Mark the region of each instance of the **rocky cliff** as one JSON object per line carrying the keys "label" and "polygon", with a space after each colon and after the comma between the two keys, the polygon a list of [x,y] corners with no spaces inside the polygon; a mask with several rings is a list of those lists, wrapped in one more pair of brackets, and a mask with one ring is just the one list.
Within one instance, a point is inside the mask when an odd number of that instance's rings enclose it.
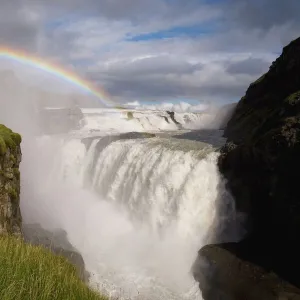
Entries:
{"label": "rocky cliff", "polygon": [[21,216],[19,204],[20,200],[20,179],[19,166],[21,159],[21,147],[20,149],[21,137],[19,134],[13,132],[3,125],[0,125],[0,234],[12,234],[17,236],[21,236]]}
{"label": "rocky cliff", "polygon": [[[298,241],[300,234],[300,188],[298,187],[300,162],[300,37],[283,49],[281,56],[272,65],[269,71],[252,84],[240,101],[226,127],[225,134],[227,141],[221,152],[219,163],[220,170],[228,182],[228,187],[235,199],[237,210],[246,213],[248,217],[247,228],[248,234],[241,242],[219,245],[209,245],[200,250],[194,270],[194,276],[199,281],[206,300],[215,299],[214,290],[223,295],[221,299],[300,299],[300,293],[297,289],[300,285],[300,245]],[[205,263],[210,264],[211,276],[204,275],[207,270]],[[232,267],[225,261],[233,261]],[[254,289],[260,289],[253,295]],[[290,285],[294,285],[291,292]],[[244,283],[240,285],[242,279]]]}

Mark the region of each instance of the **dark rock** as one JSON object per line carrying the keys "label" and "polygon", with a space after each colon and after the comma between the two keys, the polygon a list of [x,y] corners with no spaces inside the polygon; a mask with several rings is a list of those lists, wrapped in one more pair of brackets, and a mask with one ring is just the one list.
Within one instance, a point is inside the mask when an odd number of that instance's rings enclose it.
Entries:
{"label": "dark rock", "polygon": [[58,255],[61,255],[68,259],[70,262],[76,266],[78,274],[81,280],[88,282],[90,275],[86,270],[84,261],[80,253],[72,246],[68,240],[66,232],[62,230],[56,230],[52,232],[44,229],[38,224],[23,224],[22,229],[24,241],[33,245],[39,245],[44,247],[48,249],[52,252]]}
{"label": "dark rock", "polygon": [[176,124],[179,129],[182,129],[183,128],[181,123],[176,120],[175,117],[175,112],[171,111],[166,111],[167,113],[170,117],[174,124]]}
{"label": "dark rock", "polygon": [[194,263],[194,276],[196,280],[200,282],[200,286],[204,300],[218,300],[216,299],[228,300],[300,300],[300,290],[294,286],[283,280],[276,274],[270,270],[267,270],[257,265],[240,258],[235,254],[240,251],[238,243],[228,243],[228,244],[210,245],[203,247],[199,252],[198,260]]}
{"label": "dark rock", "polygon": [[[280,280],[288,282],[298,288],[300,287],[300,245],[298,241],[300,234],[300,190],[298,186],[300,165],[300,37],[283,49],[283,53],[272,65],[267,73],[262,76],[248,88],[246,94],[239,102],[225,130],[227,141],[226,145],[222,148],[219,160],[219,168],[227,182],[227,187],[234,196],[237,210],[248,215],[247,229],[248,233],[243,240],[234,247],[226,248],[226,253],[223,246],[219,246],[219,252],[216,265],[219,282],[216,287],[230,295],[232,299],[255,299],[251,296],[238,298],[233,294],[228,293],[228,288],[232,291],[237,290],[240,276],[246,276],[243,268],[250,264],[252,268],[259,268],[260,272],[272,272]],[[265,285],[261,276],[257,283],[246,279],[244,287],[245,291],[255,290],[258,284]],[[206,257],[216,257],[215,245],[201,250],[198,255]],[[299,299],[297,290],[297,296],[293,297],[282,296],[274,298],[265,295],[265,299]],[[205,280],[197,275],[194,276],[203,282],[208,281],[214,285],[216,280],[204,276]],[[237,261],[232,268],[222,262],[227,259],[232,259]],[[236,281],[229,282],[229,268],[236,274]],[[195,275],[201,273],[201,269],[194,270]],[[276,281],[271,281],[272,288],[276,287]]]}

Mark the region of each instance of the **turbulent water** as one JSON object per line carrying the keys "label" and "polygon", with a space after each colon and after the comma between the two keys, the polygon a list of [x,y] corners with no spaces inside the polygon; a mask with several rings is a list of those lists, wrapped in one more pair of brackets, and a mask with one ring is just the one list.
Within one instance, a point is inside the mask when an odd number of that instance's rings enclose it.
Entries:
{"label": "turbulent water", "polygon": [[[88,270],[92,273],[91,285],[113,298],[124,299],[175,300],[179,299],[194,300],[201,299],[201,294],[191,274],[191,268],[200,247],[209,242],[213,236],[216,228],[223,225],[215,219],[220,215],[219,197],[226,208],[225,215],[231,217],[234,213],[230,196],[226,193],[216,165],[218,154],[214,145],[221,145],[223,141],[219,131],[210,131],[210,140],[216,143],[201,142],[201,137],[205,141],[205,135],[197,134],[197,141],[183,138],[180,131],[163,134],[153,138],[107,138],[107,132],[111,132],[110,124],[120,122],[118,115],[108,120],[106,116],[87,116],[86,128],[68,135],[52,136],[41,136],[36,139],[25,139],[23,143],[22,184],[22,212],[25,222],[39,222],[47,228],[59,227],[65,229],[72,244],[82,253]],[[91,135],[92,123],[99,135],[86,138]]]}
{"label": "turbulent water", "polygon": [[93,130],[91,131],[119,132],[138,131],[136,132],[151,131],[172,131],[180,129],[190,129],[213,128],[217,128],[221,120],[215,120],[215,115],[204,113],[174,113],[174,120],[167,111],[153,111],[147,110],[143,111],[123,109],[124,110],[108,109],[84,109],[86,124],[83,130],[88,131]]}

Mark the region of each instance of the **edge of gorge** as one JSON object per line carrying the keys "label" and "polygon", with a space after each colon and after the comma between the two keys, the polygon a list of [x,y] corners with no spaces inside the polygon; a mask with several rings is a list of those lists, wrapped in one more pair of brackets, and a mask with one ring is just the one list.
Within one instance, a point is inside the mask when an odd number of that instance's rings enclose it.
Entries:
{"label": "edge of gorge", "polygon": [[225,129],[226,144],[221,150],[219,161],[219,167],[220,171],[227,181],[227,187],[234,197],[237,211],[247,215],[246,229],[248,234],[239,242],[223,244],[208,245],[199,250],[197,259],[193,267],[194,278],[198,281],[205,300],[213,300],[220,299],[237,300],[244,299],[251,300],[300,299],[300,278],[299,274],[300,266],[300,246],[298,241],[300,232],[300,191],[298,181],[300,161],[300,37],[285,47],[281,55],[271,66],[268,72],[251,84],[246,93],[239,102]]}

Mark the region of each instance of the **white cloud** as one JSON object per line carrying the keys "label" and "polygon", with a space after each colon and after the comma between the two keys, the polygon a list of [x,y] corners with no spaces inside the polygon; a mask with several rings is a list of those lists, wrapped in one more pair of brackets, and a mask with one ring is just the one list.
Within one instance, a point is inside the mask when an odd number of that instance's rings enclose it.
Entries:
{"label": "white cloud", "polygon": [[[244,93],[248,85],[265,71],[278,54],[274,55],[273,51],[280,52],[283,45],[297,36],[300,22],[296,20],[287,20],[278,14],[280,9],[290,12],[290,8],[276,0],[269,11],[259,12],[261,17],[251,16],[257,23],[249,22],[253,19],[243,20],[239,18],[233,19],[240,12],[244,12],[246,6],[252,13],[254,5],[245,2],[232,0],[228,6],[204,4],[197,0],[169,2],[161,0],[125,0],[121,1],[95,0],[80,1],[76,0],[33,1],[29,0],[3,0],[1,4],[0,19],[0,42],[19,48],[26,48],[68,67],[72,66],[74,70],[105,88],[116,99],[121,102],[166,101],[183,98],[197,99],[201,102],[238,100]],[[219,29],[214,32],[197,37],[181,36],[167,39],[136,41],[129,41],[129,37],[168,29],[174,27],[186,26],[204,24],[203,29],[212,24]],[[299,2],[291,0],[294,7]],[[270,3],[270,0],[264,0],[263,4]],[[263,20],[264,13],[268,20]],[[218,27],[217,19],[222,24]],[[238,19],[241,26],[236,25]]]}

